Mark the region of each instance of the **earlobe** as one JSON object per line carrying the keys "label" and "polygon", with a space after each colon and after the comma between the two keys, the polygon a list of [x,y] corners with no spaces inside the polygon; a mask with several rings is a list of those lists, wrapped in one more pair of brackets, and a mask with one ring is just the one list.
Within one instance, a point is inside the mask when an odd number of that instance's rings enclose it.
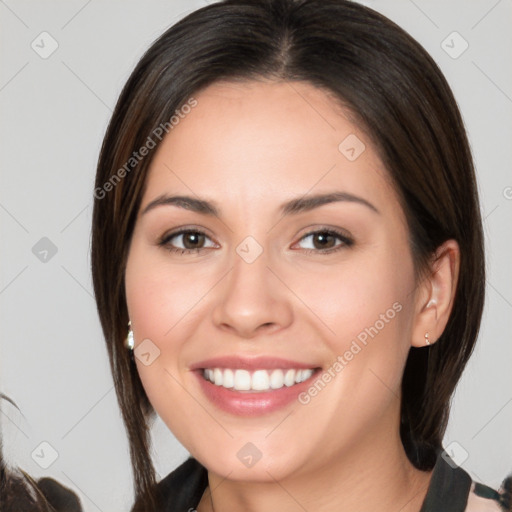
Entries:
{"label": "earlobe", "polygon": [[431,267],[421,285],[421,289],[417,295],[416,316],[412,334],[411,345],[417,347],[424,347],[434,344],[442,334],[448,322],[455,298],[458,278],[460,259],[460,252],[458,244],[455,240],[448,240],[439,247],[433,256]]}

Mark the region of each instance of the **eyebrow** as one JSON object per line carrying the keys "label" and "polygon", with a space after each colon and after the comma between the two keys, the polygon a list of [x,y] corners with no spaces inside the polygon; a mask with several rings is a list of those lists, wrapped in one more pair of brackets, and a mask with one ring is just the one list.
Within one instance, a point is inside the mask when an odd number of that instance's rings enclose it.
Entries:
{"label": "eyebrow", "polygon": [[281,206],[281,211],[283,215],[294,214],[311,210],[326,204],[337,202],[349,202],[359,204],[364,206],[376,213],[380,213],[374,205],[365,199],[355,195],[345,192],[331,192],[333,193],[310,195],[291,200]]}
{"label": "eyebrow", "polygon": [[[297,214],[303,212],[310,211],[323,205],[338,202],[347,202],[359,204],[364,206],[376,213],[380,213],[378,209],[371,203],[365,199],[355,195],[345,192],[333,192],[325,194],[320,194],[304,196],[290,200],[280,206],[280,210],[283,215]],[[219,216],[219,209],[214,203],[209,201],[184,195],[169,196],[167,195],[161,195],[147,205],[142,212],[143,215],[159,206],[175,206],[206,215]]]}

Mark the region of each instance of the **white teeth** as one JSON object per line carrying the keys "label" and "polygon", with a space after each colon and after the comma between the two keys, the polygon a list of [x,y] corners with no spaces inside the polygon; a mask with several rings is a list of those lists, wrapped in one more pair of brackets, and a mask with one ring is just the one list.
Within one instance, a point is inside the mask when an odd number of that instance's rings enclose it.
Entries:
{"label": "white teeth", "polygon": [[282,370],[280,369],[275,369],[277,370],[273,370],[270,376],[270,387],[273,389],[279,389],[283,387],[284,383],[284,375]]}
{"label": "white teeth", "polygon": [[295,380],[296,384],[304,381],[311,377],[313,370],[309,369],[303,369],[298,372]]}
{"label": "white teeth", "polygon": [[284,376],[284,384],[289,387],[293,385],[295,382],[296,375],[296,371],[292,369],[288,369],[290,370],[287,370]]}
{"label": "white teeth", "polygon": [[304,381],[308,379],[314,374],[315,370],[313,369],[306,369],[308,370],[303,370],[303,378],[302,380]]}
{"label": "white teeth", "polygon": [[302,382],[310,378],[314,374],[314,369],[280,369],[268,370],[260,369],[251,373],[247,370],[237,369],[208,368],[203,370],[203,377],[218,386],[229,388],[239,391],[261,391],[276,390],[285,386],[289,387]]}
{"label": "white teeth", "polygon": [[223,380],[222,385],[227,388],[233,388],[234,386],[234,372],[230,369],[225,369],[223,375]]}
{"label": "white teeth", "polygon": [[269,389],[269,383],[270,379],[267,371],[263,370],[258,370],[253,373],[252,378],[252,382],[251,389],[256,390],[265,390]]}
{"label": "white teeth", "polygon": [[251,390],[251,376],[248,370],[243,370],[237,369],[234,374],[234,390]]}

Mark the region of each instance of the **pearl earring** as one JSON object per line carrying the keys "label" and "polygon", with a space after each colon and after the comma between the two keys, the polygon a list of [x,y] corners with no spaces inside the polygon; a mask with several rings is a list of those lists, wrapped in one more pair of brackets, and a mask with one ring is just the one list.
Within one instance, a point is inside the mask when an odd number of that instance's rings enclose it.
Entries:
{"label": "pearl earring", "polygon": [[128,324],[128,333],[126,339],[126,345],[129,350],[133,350],[134,348],[134,339],[133,332],[131,328],[131,321],[129,321]]}
{"label": "pearl earring", "polygon": [[424,336],[425,337],[425,341],[426,345],[430,345],[431,343],[429,339],[429,334],[427,331]]}

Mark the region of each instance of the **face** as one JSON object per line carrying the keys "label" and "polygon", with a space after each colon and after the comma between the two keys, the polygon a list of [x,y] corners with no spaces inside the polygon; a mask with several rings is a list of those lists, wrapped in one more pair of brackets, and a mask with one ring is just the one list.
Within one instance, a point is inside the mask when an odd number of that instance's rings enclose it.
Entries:
{"label": "face", "polygon": [[305,83],[216,83],[195,96],[198,104],[171,130],[154,155],[130,247],[125,278],[128,310],[134,332],[137,368],[150,402],[179,441],[209,470],[237,480],[266,480],[306,474],[365,450],[379,450],[382,443],[398,435],[400,383],[411,340],[415,311],[415,277],[405,218],[387,174],[368,138],[324,91]]}

